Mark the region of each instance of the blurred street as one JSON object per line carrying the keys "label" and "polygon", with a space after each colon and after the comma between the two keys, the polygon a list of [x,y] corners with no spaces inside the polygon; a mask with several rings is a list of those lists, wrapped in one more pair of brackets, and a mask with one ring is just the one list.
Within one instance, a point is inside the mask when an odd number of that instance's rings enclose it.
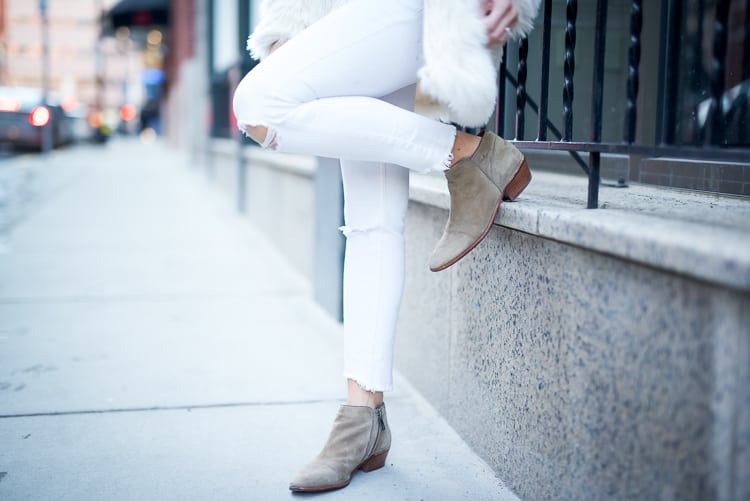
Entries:
{"label": "blurred street", "polygon": [[[286,484],[295,470],[314,456],[324,442],[343,392],[341,329],[312,302],[309,286],[206,179],[204,167],[158,142],[146,145],[134,139],[117,139],[104,146],[80,146],[57,150],[48,158],[36,155],[5,156],[0,162],[0,500],[241,499],[270,500],[292,498]],[[386,397],[395,439],[385,469],[371,474],[357,473],[348,489],[318,496],[322,499],[455,500],[513,499],[488,466],[475,456],[435,411],[399,376],[396,391]]]}

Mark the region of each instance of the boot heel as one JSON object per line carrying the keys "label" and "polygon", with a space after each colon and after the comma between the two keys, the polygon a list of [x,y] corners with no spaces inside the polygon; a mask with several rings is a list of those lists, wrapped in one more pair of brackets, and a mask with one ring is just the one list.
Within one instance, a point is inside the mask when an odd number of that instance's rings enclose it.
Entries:
{"label": "boot heel", "polygon": [[371,457],[362,464],[359,469],[365,472],[370,472],[382,468],[385,464],[387,456],[389,451],[387,450]]}
{"label": "boot heel", "polygon": [[510,182],[505,188],[503,195],[503,200],[510,201],[514,201],[528,185],[531,180],[531,172],[525,159],[523,159],[517,172]]}

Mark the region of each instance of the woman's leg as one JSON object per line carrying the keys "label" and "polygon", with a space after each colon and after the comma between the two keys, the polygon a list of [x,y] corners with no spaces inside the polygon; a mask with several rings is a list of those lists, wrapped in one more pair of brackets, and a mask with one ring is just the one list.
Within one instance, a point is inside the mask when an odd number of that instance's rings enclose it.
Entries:
{"label": "woman's leg", "polygon": [[[394,336],[404,277],[404,222],[408,201],[408,186],[409,172],[406,168],[391,164],[353,160],[341,160],[345,205],[345,225],[342,230],[347,238],[344,272],[344,300],[345,374],[347,378],[347,405],[341,406],[326,444],[318,456],[295,475],[290,484],[292,491],[322,491],[346,486],[356,469],[370,471],[383,467],[390,448],[391,438],[382,392],[392,387],[391,379]],[[386,102],[409,110],[414,104],[415,84],[382,98]]]}
{"label": "woman's leg", "polygon": [[[345,342],[344,373],[348,380],[348,403],[356,405],[368,405],[375,408],[383,402],[382,392],[392,389],[393,344],[404,279],[404,225],[408,202],[409,184],[409,171],[401,166],[379,162],[341,160],[345,206],[345,226],[343,230],[347,238],[344,271],[344,330]],[[383,98],[384,101],[407,110],[413,109],[416,87],[412,85]]]}
{"label": "woman's leg", "polygon": [[[408,169],[420,171],[444,171],[451,165],[452,153],[471,154],[475,146],[467,136],[457,137],[455,127],[430,120],[379,98],[414,84],[421,59],[422,0],[353,0],[286,43],[243,79],[235,93],[234,108],[240,128],[249,131],[267,147],[286,152],[342,158],[347,199],[346,313],[348,319],[345,362],[352,404],[365,393],[364,405],[341,405],[327,442],[320,454],[294,477],[289,487],[294,491],[318,491],[344,487],[358,468],[367,471],[383,467],[391,441],[384,404],[376,406],[384,390],[390,388],[393,340],[403,281],[403,225],[408,193]],[[494,155],[491,150],[464,166],[456,165],[456,182],[448,179],[452,200],[455,189],[465,192],[469,213],[464,219],[478,219],[491,226],[503,189],[486,190],[491,183],[480,164]],[[484,189],[481,208],[476,208],[474,193]],[[454,235],[465,236],[460,227],[447,239],[452,248]]]}
{"label": "woman's leg", "polygon": [[395,106],[378,98],[415,83],[417,71],[422,63],[422,0],[352,0],[305,30],[282,46],[247,75],[238,86],[234,98],[234,110],[240,127],[261,126],[268,129],[262,144],[282,152],[299,153],[345,159],[392,163],[419,171],[444,170],[449,166],[456,132],[453,126],[434,121]]}

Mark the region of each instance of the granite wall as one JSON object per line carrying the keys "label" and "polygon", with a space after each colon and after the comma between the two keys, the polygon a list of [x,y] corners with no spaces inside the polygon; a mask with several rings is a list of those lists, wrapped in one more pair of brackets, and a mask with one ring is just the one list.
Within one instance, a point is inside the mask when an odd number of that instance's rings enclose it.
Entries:
{"label": "granite wall", "polygon": [[343,224],[343,196],[339,164],[337,160],[278,154],[255,147],[245,147],[240,150],[236,142],[227,140],[212,140],[206,176],[243,212],[310,283],[315,300],[336,320],[342,320],[342,280],[345,239],[338,228]]}
{"label": "granite wall", "polygon": [[209,153],[210,159],[207,176],[228,198],[234,206],[239,206],[239,199],[243,199],[243,211],[262,233],[279,249],[295,268],[312,283],[315,275],[315,203],[316,191],[314,177],[317,161],[312,158],[277,154],[254,147],[243,148],[244,174],[240,175],[240,159],[237,143],[229,140],[213,140]]}
{"label": "granite wall", "polygon": [[407,282],[397,338],[396,366],[431,401],[468,443],[488,461],[503,481],[523,499],[750,499],[750,294],[495,225],[487,239],[460,263],[441,273],[431,273],[425,264],[447,216],[445,209],[412,202],[407,223]]}

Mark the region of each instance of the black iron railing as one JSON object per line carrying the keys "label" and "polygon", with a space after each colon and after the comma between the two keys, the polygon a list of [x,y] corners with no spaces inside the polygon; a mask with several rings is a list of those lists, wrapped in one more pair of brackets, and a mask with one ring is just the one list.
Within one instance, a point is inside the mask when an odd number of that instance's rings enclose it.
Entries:
{"label": "black iron railing", "polygon": [[[538,69],[539,95],[532,97],[527,89],[530,75],[529,42],[525,39],[505,46],[501,65],[496,130],[500,135],[510,138],[522,149],[566,151],[576,160],[589,178],[588,208],[598,208],[601,154],[620,154],[647,158],[662,157],[719,162],[750,163],[750,116],[750,0],[662,0],[661,5],[649,4],[661,22],[650,24],[658,31],[658,68],[647,69],[658,73],[656,84],[647,90],[656,93],[656,106],[649,110],[639,109],[639,92],[643,92],[641,60],[644,13],[642,0],[631,0],[629,19],[620,22],[628,24],[626,68],[621,72],[626,81],[622,103],[622,140],[603,140],[603,99],[606,87],[605,68],[608,46],[608,1],[592,0],[596,5],[593,21],[593,39],[584,42],[593,45],[593,61],[586,61],[591,71],[592,84],[590,95],[576,97],[576,63],[577,47],[582,41],[578,32],[579,12],[577,0],[567,0],[565,7],[564,50],[561,79],[562,101],[561,128],[549,117],[550,91],[555,92],[551,70],[553,23],[553,1],[544,0],[539,23],[541,49],[538,60],[533,62]],[[733,19],[733,26],[744,26],[744,38],[738,45],[742,51],[741,58],[734,57],[730,74],[736,82],[739,69],[743,80],[732,89],[727,89],[727,50],[730,16],[745,16],[740,21]],[[712,39],[709,72],[685,67],[684,54],[692,39],[692,64],[697,65],[704,59],[706,34],[703,29],[706,12],[713,13]],[[590,99],[589,133],[586,138],[574,128],[576,99]],[[526,114],[529,109],[536,114],[536,140],[526,140]],[[653,120],[655,132],[652,138],[644,138],[638,131],[640,113],[643,120]],[[513,100],[507,93],[511,87],[515,89],[514,131],[506,131],[506,117]],[[508,51],[518,49],[516,72],[509,70]],[[686,72],[692,72],[695,81],[685,82]],[[688,21],[693,30],[687,38]]]}

